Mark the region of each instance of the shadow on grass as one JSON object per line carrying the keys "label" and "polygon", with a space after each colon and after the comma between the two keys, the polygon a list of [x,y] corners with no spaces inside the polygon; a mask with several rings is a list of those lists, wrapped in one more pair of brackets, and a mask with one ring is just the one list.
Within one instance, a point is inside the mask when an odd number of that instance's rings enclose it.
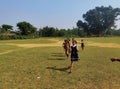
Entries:
{"label": "shadow on grass", "polygon": [[65,60],[65,58],[48,58],[48,60]]}
{"label": "shadow on grass", "polygon": [[51,56],[58,57],[65,57],[65,54],[63,53],[52,53]]}
{"label": "shadow on grass", "polygon": [[70,69],[70,67],[58,68],[55,66],[53,67],[46,67],[46,69],[58,70],[59,71],[67,72],[68,69]]}
{"label": "shadow on grass", "polygon": [[64,53],[51,53],[51,56],[53,57],[49,58],[47,59],[49,60],[65,60],[66,58],[64,57],[66,57]]}

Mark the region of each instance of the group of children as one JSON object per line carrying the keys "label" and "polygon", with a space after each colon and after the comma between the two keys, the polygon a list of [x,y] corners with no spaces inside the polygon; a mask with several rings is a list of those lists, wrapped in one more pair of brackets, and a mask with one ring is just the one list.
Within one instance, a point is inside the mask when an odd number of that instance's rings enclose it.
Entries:
{"label": "group of children", "polygon": [[[74,62],[79,60],[78,51],[77,41],[73,38],[72,39],[72,46],[70,46],[70,39],[66,40],[64,40],[63,45],[65,52],[65,53],[68,58],[70,53],[71,54],[70,57],[71,61],[70,68],[70,72],[69,73],[73,72],[72,71],[73,66]],[[82,38],[81,43],[81,47],[83,51],[84,49],[84,42]]]}

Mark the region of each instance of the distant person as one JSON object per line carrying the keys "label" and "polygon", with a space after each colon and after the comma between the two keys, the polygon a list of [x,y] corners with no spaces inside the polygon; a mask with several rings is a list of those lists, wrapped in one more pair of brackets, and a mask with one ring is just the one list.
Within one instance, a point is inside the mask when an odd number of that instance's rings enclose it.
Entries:
{"label": "distant person", "polygon": [[73,42],[74,40],[75,42],[75,38],[72,38],[72,44]]}
{"label": "distant person", "polygon": [[70,53],[70,40],[68,39],[66,40],[64,40],[63,45],[64,50],[67,57],[69,57]]}
{"label": "distant person", "polygon": [[82,38],[81,42],[81,46],[82,50],[84,50],[85,44],[84,45],[84,40]]}
{"label": "distant person", "polygon": [[66,41],[65,39],[62,45],[65,50],[66,47]]}
{"label": "distant person", "polygon": [[71,50],[71,59],[70,72],[69,73],[73,72],[72,71],[73,65],[76,60],[77,62],[79,58],[78,55],[78,50],[77,41],[74,40],[72,43]]}

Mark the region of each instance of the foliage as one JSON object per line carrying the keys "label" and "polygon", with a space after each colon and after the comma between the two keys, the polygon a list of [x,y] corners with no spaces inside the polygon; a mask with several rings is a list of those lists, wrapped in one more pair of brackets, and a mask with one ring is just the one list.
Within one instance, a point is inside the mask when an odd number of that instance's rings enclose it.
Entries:
{"label": "foliage", "polygon": [[118,30],[113,30],[113,35],[118,36],[120,36],[120,29]]}
{"label": "foliage", "polygon": [[5,33],[7,31],[5,29],[1,28],[0,29],[0,33]]}
{"label": "foliage", "polygon": [[16,34],[3,33],[1,34],[0,35],[0,40],[7,40],[12,39],[16,39]]}
{"label": "foliage", "polygon": [[120,8],[114,8],[110,6],[108,7],[100,6],[102,7],[97,7],[94,9],[90,10],[87,12],[85,13],[87,14],[83,14],[83,19],[84,17],[85,22],[82,22],[80,19],[77,23],[77,25],[80,29],[82,27],[85,32],[87,32],[88,36],[89,35],[93,34],[99,36],[103,35],[101,36],[105,35],[105,34],[110,28],[114,26],[114,24],[117,19],[116,19],[119,14],[120,16]]}
{"label": "foliage", "polygon": [[23,21],[25,22],[21,22],[17,23],[17,25],[21,33],[21,35],[27,35],[34,34],[36,32],[36,28],[32,25],[30,23]]}
{"label": "foliage", "polygon": [[5,24],[2,25],[2,30],[9,31],[13,30],[13,26]]}
{"label": "foliage", "polygon": [[49,27],[47,26],[41,29],[40,27],[39,32],[39,36],[42,37],[69,37],[70,35],[70,37],[74,36],[78,37],[79,36],[85,36],[85,34],[82,30],[78,28],[66,29],[58,29],[53,27]]}
{"label": "foliage", "polygon": [[55,30],[53,27],[49,27],[48,26],[44,27],[41,31],[40,29],[41,36],[45,37],[49,37],[54,36]]}

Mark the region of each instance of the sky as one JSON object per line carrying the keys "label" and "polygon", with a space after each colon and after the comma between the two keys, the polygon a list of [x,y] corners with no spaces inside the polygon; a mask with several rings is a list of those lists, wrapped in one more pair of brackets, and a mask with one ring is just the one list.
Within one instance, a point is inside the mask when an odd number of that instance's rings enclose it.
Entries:
{"label": "sky", "polygon": [[[97,6],[107,6],[111,5],[114,8],[120,8],[120,0],[0,0],[0,27],[2,24],[6,24],[11,25],[16,29],[17,29],[16,24],[19,22],[25,21],[30,23],[34,26],[38,28],[42,28],[46,26],[53,27],[61,29],[66,29],[76,27],[76,24],[78,20],[83,20],[82,15],[84,14],[91,9],[93,9]],[[117,23],[116,21],[117,28],[120,28],[120,21],[118,21]]]}

